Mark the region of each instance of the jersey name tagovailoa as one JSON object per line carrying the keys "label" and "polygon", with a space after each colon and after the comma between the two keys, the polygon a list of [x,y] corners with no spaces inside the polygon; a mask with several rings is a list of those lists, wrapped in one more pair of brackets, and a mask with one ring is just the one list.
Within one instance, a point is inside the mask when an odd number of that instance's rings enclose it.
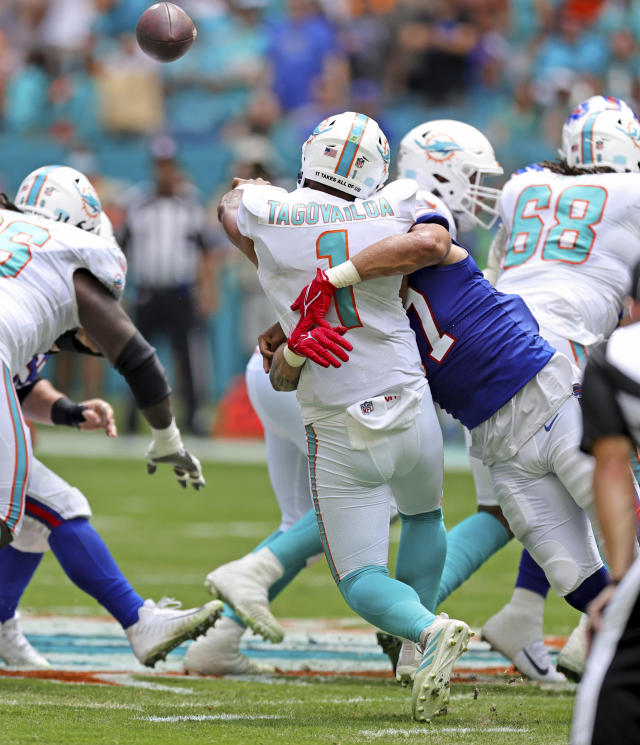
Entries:
{"label": "jersey name tagovailoa", "polygon": [[306,202],[295,203],[291,205],[275,200],[268,200],[269,210],[266,223],[272,225],[299,226],[306,225],[341,223],[365,220],[375,218],[393,217],[395,213],[386,198],[382,197],[345,205],[339,205],[328,203]]}

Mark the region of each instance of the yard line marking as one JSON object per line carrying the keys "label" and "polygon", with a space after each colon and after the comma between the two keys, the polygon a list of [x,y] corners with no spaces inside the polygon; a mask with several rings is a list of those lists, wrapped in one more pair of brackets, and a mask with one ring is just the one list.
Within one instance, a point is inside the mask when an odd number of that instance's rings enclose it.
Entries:
{"label": "yard line marking", "polygon": [[[142,712],[145,709],[141,706],[129,704],[120,704],[109,702],[104,703],[98,702],[78,702],[62,701],[59,699],[30,698],[27,703],[25,699],[21,700],[5,699],[0,698],[0,706],[28,706],[29,708],[35,706],[51,706],[68,708],[89,709],[118,709],[136,711]],[[209,705],[207,704],[200,704],[203,706]]]}
{"label": "yard line marking", "polygon": [[438,727],[437,725],[432,727],[418,727],[411,729],[393,728],[389,728],[378,730],[361,730],[357,733],[364,737],[375,739],[392,735],[397,735],[405,737],[417,736],[424,738],[425,734],[432,735],[443,733],[468,734],[481,733],[526,733],[531,731],[527,728],[506,727],[480,728],[458,727]]}
{"label": "yard line marking", "polygon": [[143,721],[159,723],[169,723],[193,721],[217,721],[240,720],[280,720],[288,717],[277,715],[257,715],[235,714],[219,714],[217,715],[202,715],[161,716],[152,716],[136,717],[136,721]]}

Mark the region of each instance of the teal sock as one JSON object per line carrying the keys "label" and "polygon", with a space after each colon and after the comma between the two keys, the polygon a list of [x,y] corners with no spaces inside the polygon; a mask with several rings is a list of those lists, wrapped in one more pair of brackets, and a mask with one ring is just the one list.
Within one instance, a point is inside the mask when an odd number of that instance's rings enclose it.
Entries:
{"label": "teal sock", "polygon": [[[400,513],[401,525],[401,533],[396,565],[396,579],[411,586],[417,592],[421,602],[426,608],[435,609],[447,548],[447,536],[441,508],[431,512],[408,516]],[[428,546],[428,553],[424,550]]]}
{"label": "teal sock", "polygon": [[433,622],[434,615],[421,604],[417,592],[407,584],[391,578],[386,567],[368,566],[349,574],[338,583],[338,587],[349,606],[364,619],[378,628],[390,634],[418,642],[422,631]]}
{"label": "teal sock", "polygon": [[437,607],[456,589],[465,581],[488,559],[509,541],[508,531],[500,521],[488,512],[479,511],[462,521],[447,533],[447,553],[436,605]]}

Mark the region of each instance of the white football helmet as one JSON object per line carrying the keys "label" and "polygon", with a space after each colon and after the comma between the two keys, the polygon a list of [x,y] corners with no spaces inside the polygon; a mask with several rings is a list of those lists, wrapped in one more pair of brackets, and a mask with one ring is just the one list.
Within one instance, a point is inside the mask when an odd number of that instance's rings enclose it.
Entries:
{"label": "white football helmet", "polygon": [[500,176],[503,171],[487,138],[477,129],[465,123],[454,120],[435,120],[426,122],[409,131],[401,140],[398,158],[398,177],[415,179],[421,188],[430,191],[442,199],[453,214],[460,230],[468,230],[477,225],[487,229],[493,226],[499,215],[498,203],[500,192],[498,188],[483,186],[483,176]]}
{"label": "white football helmet", "polygon": [[366,198],[382,186],[388,177],[390,157],[390,151],[387,139],[375,120],[357,112],[345,112],[327,118],[318,124],[302,147],[302,162],[299,181],[302,185],[305,179],[313,180],[360,198]]}
{"label": "white football helmet", "polygon": [[16,205],[24,212],[57,221],[67,223],[91,232],[99,230],[102,210],[98,195],[88,179],[79,170],[66,166],[53,165],[42,167],[30,173],[19,186],[15,201]]}
{"label": "white football helmet", "polygon": [[618,172],[640,172],[640,122],[630,107],[622,100],[610,97],[594,96],[584,102],[574,109],[563,126],[562,135],[562,144],[560,153],[570,166],[581,167],[607,166]]}

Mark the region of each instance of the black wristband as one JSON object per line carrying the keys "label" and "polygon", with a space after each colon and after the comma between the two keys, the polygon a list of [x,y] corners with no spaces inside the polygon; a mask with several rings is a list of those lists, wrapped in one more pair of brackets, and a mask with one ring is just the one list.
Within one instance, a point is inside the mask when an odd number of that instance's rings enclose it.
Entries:
{"label": "black wristband", "polygon": [[64,425],[78,428],[79,424],[85,421],[83,412],[87,407],[76,403],[65,396],[63,396],[54,402],[51,408],[51,419],[54,424],[59,425]]}

